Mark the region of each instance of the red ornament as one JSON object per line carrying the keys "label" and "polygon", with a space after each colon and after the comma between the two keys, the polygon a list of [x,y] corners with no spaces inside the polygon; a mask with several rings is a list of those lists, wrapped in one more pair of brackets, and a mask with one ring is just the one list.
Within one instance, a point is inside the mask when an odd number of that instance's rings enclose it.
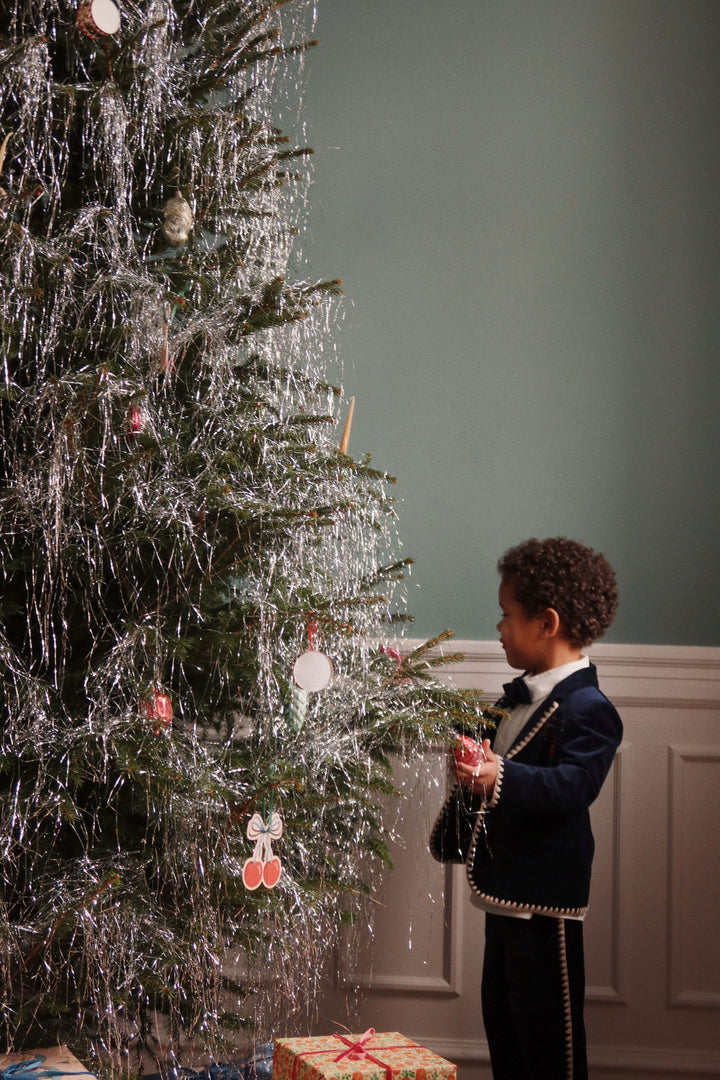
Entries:
{"label": "red ornament", "polygon": [[143,705],[146,715],[150,720],[157,721],[154,725],[154,729],[155,733],[159,733],[163,727],[169,727],[172,722],[173,716],[173,711],[171,699],[166,695],[156,690],[154,694],[154,699],[144,701]]}
{"label": "red ornament", "polygon": [[474,767],[486,760],[484,751],[481,746],[474,740],[464,735],[460,735],[455,746],[452,751],[456,763],[463,764]]}
{"label": "red ornament", "polygon": [[261,859],[249,859],[244,863],[242,874],[245,887],[249,890],[254,890],[258,888],[263,880],[263,874],[264,864]]}
{"label": "red ornament", "polygon": [[127,436],[130,441],[133,441],[137,435],[142,429],[144,421],[142,410],[136,405],[129,410],[127,420]]}
{"label": "red ornament", "polygon": [[279,857],[275,856],[263,864],[263,882],[266,888],[273,888],[277,883],[281,874],[281,862]]}

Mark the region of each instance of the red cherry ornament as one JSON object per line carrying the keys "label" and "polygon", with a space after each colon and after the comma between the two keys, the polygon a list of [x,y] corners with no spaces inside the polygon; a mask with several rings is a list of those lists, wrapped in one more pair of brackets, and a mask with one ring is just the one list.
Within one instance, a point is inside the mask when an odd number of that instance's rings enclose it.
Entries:
{"label": "red cherry ornament", "polygon": [[249,858],[244,864],[242,873],[244,886],[249,890],[254,890],[258,888],[263,880],[264,863],[259,859]]}
{"label": "red cherry ornament", "polygon": [[280,877],[281,871],[281,860],[276,856],[265,862],[263,869],[263,883],[268,888],[273,888],[277,883]]}

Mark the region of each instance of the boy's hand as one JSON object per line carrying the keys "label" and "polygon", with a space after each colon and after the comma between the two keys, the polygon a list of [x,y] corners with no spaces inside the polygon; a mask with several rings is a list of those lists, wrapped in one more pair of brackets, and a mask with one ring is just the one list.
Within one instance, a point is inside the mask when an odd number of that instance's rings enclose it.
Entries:
{"label": "boy's hand", "polygon": [[456,779],[465,787],[476,793],[480,794],[489,799],[493,791],[498,772],[497,757],[490,748],[490,740],[486,739],[482,744],[482,748],[485,760],[474,766],[458,762],[451,754],[451,770]]}

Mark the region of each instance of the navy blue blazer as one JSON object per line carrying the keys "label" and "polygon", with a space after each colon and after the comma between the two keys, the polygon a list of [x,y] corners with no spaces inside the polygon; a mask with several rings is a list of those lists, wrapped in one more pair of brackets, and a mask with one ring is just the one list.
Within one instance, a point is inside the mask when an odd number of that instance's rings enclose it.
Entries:
{"label": "navy blue blazer", "polygon": [[622,737],[622,724],[616,709],[598,688],[596,668],[592,664],[559,682],[545,701],[535,710],[511,747],[499,761],[498,778],[491,798],[487,803],[458,784],[452,788],[429,837],[431,854],[439,861],[464,862],[471,889],[480,899],[514,912],[581,917],[587,910],[594,845],[588,808],[601,790]]}

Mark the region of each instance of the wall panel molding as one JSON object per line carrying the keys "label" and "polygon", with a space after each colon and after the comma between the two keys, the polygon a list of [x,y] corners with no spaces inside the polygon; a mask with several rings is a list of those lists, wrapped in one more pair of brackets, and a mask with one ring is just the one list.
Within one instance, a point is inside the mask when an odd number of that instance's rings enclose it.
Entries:
{"label": "wall panel molding", "polygon": [[352,983],[363,988],[387,993],[427,995],[445,997],[458,997],[462,991],[463,925],[462,882],[458,877],[457,871],[462,868],[448,864],[444,868],[444,918],[442,960],[442,973],[416,976],[399,973],[372,973],[358,975]]}
{"label": "wall panel molding", "polygon": [[[586,652],[597,666],[603,689],[617,706],[703,708],[720,709],[720,648],[631,645],[595,643]],[[451,640],[436,650],[435,655],[464,653],[464,660],[448,667],[448,678],[459,685],[479,688],[489,700],[496,700],[502,690],[502,683],[518,673],[508,667],[503,650],[498,641]],[[398,647],[402,653],[421,644],[419,639],[399,640]]]}
{"label": "wall panel molding", "polygon": [[622,885],[621,842],[623,751],[622,746],[617,753],[609,776],[606,782],[610,787],[610,801],[611,807],[609,817],[611,830],[608,890],[610,894],[608,936],[603,949],[609,961],[609,981],[604,984],[587,983],[585,1000],[617,1004],[623,1004],[625,1000],[622,977],[623,973],[621,943],[621,905]]}
{"label": "wall panel molding", "polygon": [[[683,1080],[720,1075],[718,1012],[720,1005],[720,829],[720,648],[597,645],[589,650],[602,687],[621,712],[626,734],[608,779],[591,811],[597,844],[589,913],[585,926],[587,985],[586,1017],[591,1074],[599,1080]],[[427,837],[444,791],[444,753],[436,749],[414,762],[398,856],[377,921],[375,963],[366,955],[367,970],[358,973],[364,989],[358,1029],[401,1031],[459,1065],[459,1080],[489,1080],[491,1071],[479,1004],[484,925],[482,914],[471,906],[463,866],[441,868],[428,856]],[[438,652],[465,654],[441,676],[461,688],[480,690],[487,701],[495,701],[512,672],[497,641],[449,641]],[[421,642],[401,639],[396,646],[405,653]],[[325,1015],[337,1016],[338,1005]]]}
{"label": "wall panel molding", "polygon": [[720,891],[718,868],[720,864],[720,829],[706,829],[707,820],[720,821],[720,747],[684,744],[668,746],[669,783],[668,802],[668,899],[670,930],[668,944],[668,1000],[671,1005],[720,1008],[720,930],[718,926]]}

